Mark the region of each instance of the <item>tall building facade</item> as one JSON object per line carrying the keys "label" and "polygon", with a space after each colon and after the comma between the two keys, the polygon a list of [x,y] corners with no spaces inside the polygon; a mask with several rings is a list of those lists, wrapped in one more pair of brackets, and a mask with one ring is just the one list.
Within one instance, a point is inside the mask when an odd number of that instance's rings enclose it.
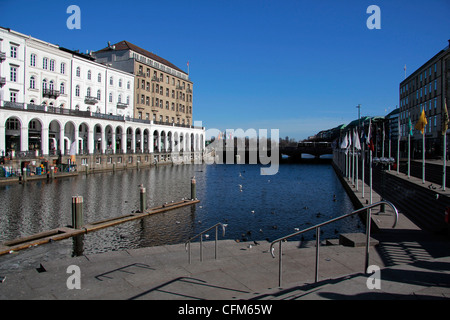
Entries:
{"label": "tall building facade", "polygon": [[400,119],[402,140],[405,141],[409,132],[409,118],[413,127],[413,132],[412,143],[413,153],[421,152],[422,146],[422,135],[420,131],[414,130],[414,126],[417,122],[424,109],[428,124],[425,129],[426,149],[428,155],[442,155],[442,126],[444,114],[443,109],[446,103],[449,108],[450,84],[450,50],[448,45],[400,83],[399,90]]}
{"label": "tall building facade", "polygon": [[158,123],[184,125],[192,125],[193,103],[193,82],[189,79],[188,74],[168,61],[127,41],[122,41],[109,46],[93,53],[98,62],[110,64],[115,68],[129,72],[135,75],[134,98],[135,96],[134,117],[139,119],[150,120]]}

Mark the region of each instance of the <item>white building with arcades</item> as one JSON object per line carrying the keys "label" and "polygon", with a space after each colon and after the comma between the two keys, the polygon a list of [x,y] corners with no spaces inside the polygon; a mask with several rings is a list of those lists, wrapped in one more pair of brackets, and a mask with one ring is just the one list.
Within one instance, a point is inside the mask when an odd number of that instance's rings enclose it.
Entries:
{"label": "white building with arcades", "polygon": [[68,155],[70,149],[77,154],[160,153],[179,152],[203,152],[205,143],[205,128],[172,123],[161,123],[156,121],[133,118],[135,75],[95,61],[89,54],[82,54],[0,27],[0,155],[31,154],[42,156],[61,154]]}

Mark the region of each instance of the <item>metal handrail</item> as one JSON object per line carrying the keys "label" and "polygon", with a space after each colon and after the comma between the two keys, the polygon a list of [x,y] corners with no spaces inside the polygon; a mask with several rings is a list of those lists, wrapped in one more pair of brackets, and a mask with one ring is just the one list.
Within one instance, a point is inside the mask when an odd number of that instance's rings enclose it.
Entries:
{"label": "metal handrail", "polygon": [[217,259],[217,254],[218,244],[217,239],[218,241],[218,228],[219,224],[222,228],[222,236],[225,236],[225,229],[227,226],[227,224],[224,224],[220,222],[192,237],[185,242],[185,250],[189,252],[188,257],[189,265],[191,262],[191,251],[190,247],[192,240],[196,239],[196,238],[200,237],[200,261],[203,261],[203,234],[215,228],[215,259]]}
{"label": "metal handrail", "polygon": [[377,206],[386,204],[390,206],[393,210],[395,214],[395,220],[392,228],[396,227],[398,220],[398,210],[392,203],[388,201],[384,200],[380,201],[347,214],[329,220],[311,227],[296,232],[275,240],[271,242],[269,251],[274,259],[275,258],[273,245],[276,243],[279,242],[279,287],[281,287],[282,273],[282,243],[283,241],[311,230],[316,229],[316,259],[315,282],[318,282],[319,255],[320,239],[320,227],[321,227],[364,211],[368,212],[367,213],[366,220],[366,247],[365,268],[364,272],[366,272],[369,265],[369,248],[370,240],[371,218],[371,209]]}

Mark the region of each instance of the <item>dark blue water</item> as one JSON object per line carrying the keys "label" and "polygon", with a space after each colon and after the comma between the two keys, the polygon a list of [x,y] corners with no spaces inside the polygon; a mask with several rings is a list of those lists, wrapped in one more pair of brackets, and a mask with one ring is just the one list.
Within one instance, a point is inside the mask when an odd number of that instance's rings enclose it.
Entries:
{"label": "dark blue water", "polygon": [[[143,184],[147,190],[147,206],[152,207],[190,196],[190,179],[195,176],[197,184],[197,197],[202,201],[196,205],[162,213],[85,235],[78,253],[88,254],[116,250],[185,242],[190,237],[218,222],[228,223],[225,238],[243,241],[272,240],[301,229],[353,211],[351,202],[331,166],[326,164],[282,164],[275,176],[260,175],[260,165],[202,165],[165,166],[81,176],[52,181],[30,182],[24,185],[0,186],[0,242],[71,224],[71,197],[80,194],[84,197],[84,223],[127,214],[139,207],[139,185]],[[337,233],[354,231],[358,229],[360,222],[357,218],[344,220],[323,229],[322,239],[338,237]],[[72,238],[56,244],[44,245],[39,250],[46,255],[50,255],[49,251],[56,250],[58,255],[72,255],[74,248]],[[314,231],[305,235],[305,239],[313,239]],[[212,231],[210,237],[215,237]]]}

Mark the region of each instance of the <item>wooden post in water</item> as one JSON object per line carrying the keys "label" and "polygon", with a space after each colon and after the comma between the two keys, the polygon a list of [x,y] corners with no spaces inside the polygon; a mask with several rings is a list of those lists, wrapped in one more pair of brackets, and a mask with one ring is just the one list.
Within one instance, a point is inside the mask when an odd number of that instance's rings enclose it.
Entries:
{"label": "wooden post in water", "polygon": [[83,225],[83,197],[81,196],[73,196],[72,199],[72,227],[76,229],[80,229]]}
{"label": "wooden post in water", "polygon": [[140,188],[140,212],[143,213],[145,212],[146,208],[146,187],[145,189],[142,185]]}
{"label": "wooden post in water", "polygon": [[27,180],[27,169],[25,166],[22,171],[22,178],[23,182],[26,182]]}
{"label": "wooden post in water", "polygon": [[196,194],[196,184],[195,175],[191,180],[191,200],[193,200],[197,199]]}

